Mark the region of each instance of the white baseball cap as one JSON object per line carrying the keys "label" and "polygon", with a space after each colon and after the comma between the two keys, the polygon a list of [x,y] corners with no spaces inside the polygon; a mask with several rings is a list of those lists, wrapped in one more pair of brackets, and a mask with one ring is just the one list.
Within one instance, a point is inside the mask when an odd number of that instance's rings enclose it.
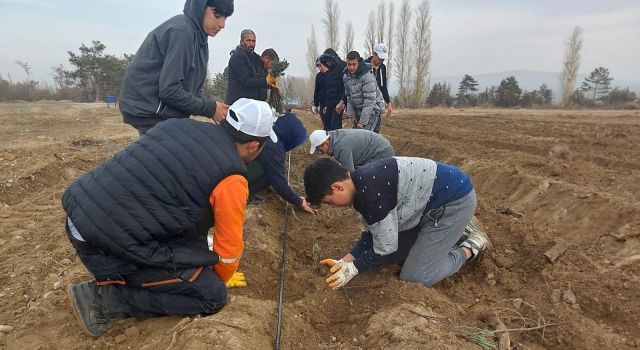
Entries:
{"label": "white baseball cap", "polygon": [[387,58],[388,49],[385,43],[378,43],[374,46],[373,50],[378,56],[379,58],[384,60],[385,59]]}
{"label": "white baseball cap", "polygon": [[[278,140],[277,136],[272,128],[277,118],[275,114],[267,102],[244,98],[240,98],[232,104],[229,108],[226,119],[231,126],[238,131],[250,136],[263,137],[269,136],[274,143]],[[232,116],[231,111],[234,115]]]}
{"label": "white baseball cap", "polygon": [[314,154],[316,150],[316,148],[328,139],[329,139],[329,135],[327,131],[323,130],[315,130],[310,134],[309,139],[309,140],[311,144],[310,150],[310,154]]}

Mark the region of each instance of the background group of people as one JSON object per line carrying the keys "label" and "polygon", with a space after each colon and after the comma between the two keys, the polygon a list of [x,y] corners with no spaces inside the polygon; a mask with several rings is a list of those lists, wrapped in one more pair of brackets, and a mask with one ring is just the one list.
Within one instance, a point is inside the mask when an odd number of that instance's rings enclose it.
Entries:
{"label": "background group of people", "polygon": [[[316,108],[322,111],[325,129],[310,133],[310,152],[333,156],[317,160],[304,171],[305,196],[296,193],[286,182],[284,155],[304,143],[308,134],[302,122],[291,111],[277,117],[265,101],[267,89],[278,89],[277,80],[267,71],[279,57],[269,48],[260,57],[254,52],[256,39],[254,31],[242,30],[240,41],[229,61],[229,83],[226,104],[201,95],[208,57],[207,37],[219,34],[234,11],[233,0],[185,0],[184,14],[175,16],[154,29],[144,41],[127,70],[120,99],[123,120],[136,128],[141,136],[117,154],[73,181],[60,199],[67,215],[64,232],[93,279],[68,286],[70,301],[84,331],[97,338],[106,332],[114,319],[126,317],[142,318],[165,315],[213,314],[226,303],[227,288],[248,285],[243,274],[238,269],[244,248],[243,227],[246,206],[256,192],[270,185],[284,199],[313,215],[321,203],[353,207],[363,219],[364,230],[358,243],[341,260],[325,259],[320,262],[330,267],[329,288],[341,288],[357,274],[391,262],[403,265],[400,278],[430,286],[449,276],[491,246],[485,233],[469,225],[477,203],[470,177],[454,166],[421,158],[394,157],[393,145],[377,132],[387,96],[383,45],[378,45],[371,60],[374,70],[353,50],[343,63],[333,50],[327,50],[318,60],[321,70],[321,95]],[[326,129],[343,111],[354,120],[352,129]],[[192,114],[210,117],[213,123],[188,119]],[[213,226],[213,240],[210,248],[206,237]]]}
{"label": "background group of people", "polygon": [[362,128],[379,133],[382,116],[382,112],[386,109],[386,117],[390,116],[392,112],[392,104],[388,93],[386,68],[384,61],[387,56],[387,46],[383,43],[379,43],[374,46],[372,56],[363,61],[358,51],[352,51],[347,54],[346,62],[341,59],[333,49],[329,48],[315,61],[319,71],[316,75],[312,111],[320,114],[324,130],[329,131],[342,128],[344,119],[350,120],[353,128]]}

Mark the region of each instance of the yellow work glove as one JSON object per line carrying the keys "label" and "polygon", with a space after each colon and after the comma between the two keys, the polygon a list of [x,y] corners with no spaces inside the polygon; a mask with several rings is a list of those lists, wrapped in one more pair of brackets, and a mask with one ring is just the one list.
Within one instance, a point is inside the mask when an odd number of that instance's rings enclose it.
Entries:
{"label": "yellow work glove", "polygon": [[248,286],[247,285],[244,274],[241,272],[235,272],[232,276],[226,283],[227,288],[244,287]]}
{"label": "yellow work glove", "polygon": [[354,277],[359,273],[353,262],[346,262],[339,260],[343,262],[340,265],[337,260],[330,269],[331,276],[328,277],[325,281],[330,289],[335,290],[339,288],[343,287]]}
{"label": "yellow work glove", "polygon": [[[330,259],[324,259],[319,262],[321,263],[319,264],[324,265],[331,269],[330,270],[331,273],[335,272],[344,262],[343,259],[338,260]],[[335,267],[335,271],[334,269]]]}
{"label": "yellow work glove", "polygon": [[268,75],[267,73],[266,79],[267,85],[272,88],[278,88],[277,78],[270,73]]}

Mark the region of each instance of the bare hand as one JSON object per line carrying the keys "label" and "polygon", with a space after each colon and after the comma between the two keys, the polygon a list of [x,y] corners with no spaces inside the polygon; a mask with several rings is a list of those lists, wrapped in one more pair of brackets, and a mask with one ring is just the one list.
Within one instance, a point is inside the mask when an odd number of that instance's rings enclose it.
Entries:
{"label": "bare hand", "polygon": [[223,103],[218,101],[216,101],[216,107],[215,112],[212,118],[214,123],[214,124],[218,125],[224,119],[225,119],[228,112],[229,105]]}
{"label": "bare hand", "polygon": [[391,103],[388,103],[386,106],[386,116],[389,117],[390,117],[393,111],[393,108]]}
{"label": "bare hand", "polygon": [[317,214],[318,210],[311,207],[304,197],[302,197],[303,201],[301,206],[303,210],[309,213],[314,215]]}
{"label": "bare hand", "polygon": [[336,110],[337,113],[341,113],[344,110],[345,106],[344,102],[342,101],[340,101],[336,106],[335,110]]}

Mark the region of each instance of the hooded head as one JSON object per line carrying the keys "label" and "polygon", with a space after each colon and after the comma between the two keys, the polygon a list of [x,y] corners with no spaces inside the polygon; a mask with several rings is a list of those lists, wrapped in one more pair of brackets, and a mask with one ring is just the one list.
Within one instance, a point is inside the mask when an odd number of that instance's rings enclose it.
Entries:
{"label": "hooded head", "polygon": [[[219,31],[223,29],[226,18],[232,15],[234,11],[234,5],[233,0],[186,0],[183,11],[186,16],[190,18],[192,22],[196,24],[203,34],[210,36],[215,36]],[[207,6],[212,8],[207,11]]]}
{"label": "hooded head", "polygon": [[286,113],[275,122],[273,129],[277,136],[279,141],[282,141],[287,152],[299,146],[305,142],[306,138],[306,130],[304,126],[294,113]]}

